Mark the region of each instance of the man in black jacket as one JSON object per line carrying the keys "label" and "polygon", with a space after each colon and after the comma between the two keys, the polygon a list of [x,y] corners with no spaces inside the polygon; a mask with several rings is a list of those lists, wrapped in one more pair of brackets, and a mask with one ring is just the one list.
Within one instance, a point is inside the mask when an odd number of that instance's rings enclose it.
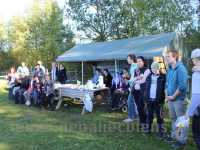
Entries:
{"label": "man in black jacket", "polygon": [[165,99],[165,85],[166,79],[165,75],[161,74],[159,70],[160,69],[159,64],[160,63],[153,62],[151,66],[151,74],[147,77],[146,84],[146,93],[147,99],[146,97],[147,102],[148,116],[148,131],[150,134],[152,127],[152,125],[154,117],[154,113],[156,113],[158,128],[159,132],[159,136],[163,136],[164,131],[163,122],[164,124],[163,113],[163,106]]}

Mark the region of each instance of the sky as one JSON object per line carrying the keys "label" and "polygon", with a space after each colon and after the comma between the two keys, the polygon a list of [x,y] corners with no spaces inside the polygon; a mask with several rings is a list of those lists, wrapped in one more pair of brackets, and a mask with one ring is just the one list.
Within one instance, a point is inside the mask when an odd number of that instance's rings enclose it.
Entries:
{"label": "sky", "polygon": [[[27,9],[28,9],[33,0],[0,0],[0,17],[3,18],[4,21],[8,21],[12,16],[17,15],[23,15],[26,10]],[[56,0],[61,8],[63,8],[65,1],[66,0]]]}

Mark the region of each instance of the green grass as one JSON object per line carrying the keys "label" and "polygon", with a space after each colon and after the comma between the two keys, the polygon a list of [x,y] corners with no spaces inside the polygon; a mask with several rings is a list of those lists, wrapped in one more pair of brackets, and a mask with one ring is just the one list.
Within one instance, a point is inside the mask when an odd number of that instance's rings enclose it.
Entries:
{"label": "green grass", "polygon": [[[126,125],[120,122],[127,116],[119,112],[111,113],[106,112],[104,108],[100,107],[96,107],[93,113],[82,116],[80,114],[81,108],[78,106],[70,106],[54,112],[50,112],[43,109],[41,110],[33,107],[29,108],[23,105],[16,105],[12,102],[8,101],[7,96],[7,92],[5,89],[5,81],[0,80],[0,150],[72,150],[70,149],[77,150],[132,150],[171,150],[170,145],[158,140],[155,135],[149,136],[137,132],[134,128],[138,124]],[[189,142],[185,150],[196,150],[190,134]]]}

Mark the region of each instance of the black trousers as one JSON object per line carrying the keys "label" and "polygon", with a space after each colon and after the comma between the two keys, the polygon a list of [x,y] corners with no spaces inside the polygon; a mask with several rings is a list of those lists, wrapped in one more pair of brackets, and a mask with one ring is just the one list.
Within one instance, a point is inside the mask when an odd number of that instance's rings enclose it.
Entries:
{"label": "black trousers", "polygon": [[49,106],[51,109],[53,106],[53,102],[54,104],[53,97],[54,99],[54,94],[49,94],[51,95],[45,96],[45,101],[44,105],[45,107]]}
{"label": "black trousers", "polygon": [[134,98],[137,108],[138,111],[140,124],[147,124],[147,110],[145,108],[145,100],[143,94],[143,92],[139,91],[134,91],[133,95],[134,93]]}
{"label": "black trousers", "polygon": [[154,114],[156,114],[157,122],[159,129],[160,133],[163,129],[162,130],[162,125],[164,121],[163,113],[163,109],[162,105],[155,101],[150,101],[150,99],[147,103],[148,115],[147,119],[149,130],[151,130],[154,117]]}
{"label": "black trousers", "polygon": [[192,119],[192,131],[194,140],[198,148],[198,150],[200,150],[200,115],[196,116],[198,115],[194,115]]}

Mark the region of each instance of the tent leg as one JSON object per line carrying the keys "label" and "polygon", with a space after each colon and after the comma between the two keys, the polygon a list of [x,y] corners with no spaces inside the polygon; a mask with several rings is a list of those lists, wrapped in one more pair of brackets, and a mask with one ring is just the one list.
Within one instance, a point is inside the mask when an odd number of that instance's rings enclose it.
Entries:
{"label": "tent leg", "polygon": [[84,64],[82,60],[82,84],[83,86],[84,78]]}
{"label": "tent leg", "polygon": [[117,60],[115,60],[115,74],[117,74]]}
{"label": "tent leg", "polygon": [[[117,68],[117,60],[115,60],[115,76],[117,76],[117,71],[118,73]],[[117,84],[116,87],[117,89]]]}

